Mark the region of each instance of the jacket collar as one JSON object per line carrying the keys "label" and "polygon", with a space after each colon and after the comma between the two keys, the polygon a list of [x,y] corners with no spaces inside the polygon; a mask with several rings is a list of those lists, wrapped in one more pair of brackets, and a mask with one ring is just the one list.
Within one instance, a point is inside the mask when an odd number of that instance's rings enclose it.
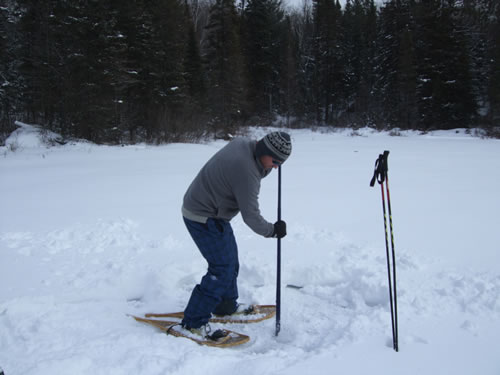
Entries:
{"label": "jacket collar", "polygon": [[262,178],[266,177],[272,170],[273,169],[265,169],[260,160],[256,155],[255,150],[257,142],[258,141],[256,141],[253,148],[254,154],[254,159],[259,172],[261,174]]}

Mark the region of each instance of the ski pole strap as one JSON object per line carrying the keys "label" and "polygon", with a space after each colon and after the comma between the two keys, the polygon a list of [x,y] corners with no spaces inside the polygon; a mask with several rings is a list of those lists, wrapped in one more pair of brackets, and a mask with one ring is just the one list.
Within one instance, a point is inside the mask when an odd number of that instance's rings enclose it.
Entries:
{"label": "ski pole strap", "polygon": [[375,163],[374,174],[370,183],[371,188],[372,187],[374,186],[376,181],[380,184],[382,184],[385,180],[387,175],[388,169],[388,160],[389,151],[386,150],[382,155],[381,153]]}

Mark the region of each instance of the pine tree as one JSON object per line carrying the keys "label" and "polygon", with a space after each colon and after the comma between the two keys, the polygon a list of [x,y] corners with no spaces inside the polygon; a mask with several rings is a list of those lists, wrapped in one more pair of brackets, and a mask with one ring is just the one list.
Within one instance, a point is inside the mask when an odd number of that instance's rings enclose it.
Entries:
{"label": "pine tree", "polygon": [[358,99],[360,106],[366,114],[365,116],[366,120],[365,125],[370,125],[375,121],[374,118],[378,113],[376,106],[376,100],[374,97],[374,88],[376,79],[375,60],[377,53],[377,47],[376,43],[377,37],[377,28],[378,18],[377,9],[374,0],[364,0],[363,5],[364,10],[363,33],[363,63],[362,76],[358,92]]}
{"label": "pine tree", "polygon": [[384,5],[380,14],[377,46],[378,50],[375,66],[377,73],[377,80],[375,86],[375,96],[381,110],[378,121],[382,127],[411,129],[417,126],[416,75],[416,63],[414,33],[414,22],[411,16],[411,3],[403,0],[392,0]]}
{"label": "pine tree", "polygon": [[281,55],[281,46],[285,43],[287,30],[283,11],[280,0],[249,0],[243,13],[244,23],[244,29],[243,46],[245,53],[246,64],[249,72],[248,76],[249,94],[253,109],[257,114],[272,114],[279,106],[279,84],[281,63],[286,57]]}
{"label": "pine tree", "polygon": [[285,28],[284,33],[285,39],[280,46],[281,63],[280,67],[279,86],[280,99],[279,106],[279,113],[283,114],[286,118],[286,125],[291,126],[291,116],[296,116],[300,113],[296,109],[298,104],[301,100],[298,82],[298,44],[297,35],[294,33],[290,16],[287,15],[284,26]]}
{"label": "pine tree", "polygon": [[117,121],[124,130],[131,142],[146,139],[152,141],[156,135],[150,118],[153,112],[151,101],[153,97],[152,92],[152,79],[149,56],[156,51],[151,47],[153,23],[151,19],[151,12],[144,2],[139,0],[132,2],[124,2],[115,5],[119,10],[116,25],[116,38],[113,69],[114,99]]}
{"label": "pine tree", "polygon": [[81,137],[98,142],[105,142],[116,138],[112,116],[113,111],[109,48],[113,35],[113,27],[114,17],[107,4],[91,1],[84,4],[67,1],[52,1],[35,2],[23,0],[22,7],[25,11],[20,22],[20,29],[24,37],[21,46],[24,64],[19,68],[26,80],[26,87],[24,101],[24,110],[28,121],[36,122],[46,127],[60,132],[64,135]]}
{"label": "pine tree", "polygon": [[316,105],[314,85],[315,70],[314,27],[314,20],[313,11],[310,5],[305,1],[301,9],[292,14],[292,22],[297,48],[297,95],[299,99],[295,108],[296,114],[300,117],[308,120],[317,120],[313,117],[316,113]]}
{"label": "pine tree", "polygon": [[110,72],[111,63],[109,49],[115,36],[113,30],[116,16],[112,13],[109,3],[91,1],[76,4],[62,0],[53,10],[54,14],[52,28],[54,35],[59,59],[57,69],[61,77],[58,92],[58,122],[69,128],[71,134],[97,142],[119,142],[120,134],[116,131],[113,116],[114,107],[113,98],[112,76]]}
{"label": "pine tree", "polygon": [[207,121],[207,85],[206,78],[200,51],[200,43],[198,39],[198,34],[195,29],[194,19],[191,8],[186,1],[186,20],[188,31],[184,62],[184,78],[187,87],[188,97],[184,105],[184,112],[183,116],[184,130],[185,135],[197,137],[201,133],[205,131],[204,127]]}
{"label": "pine tree", "polygon": [[463,35],[456,25],[452,16],[454,8],[435,0],[430,0],[416,5],[416,23],[418,27],[416,31],[417,40],[420,41],[416,45],[418,68],[417,84],[419,112],[419,120],[421,128],[445,128],[468,127],[475,112],[476,108],[472,95],[472,89],[469,71],[470,67]]}
{"label": "pine tree", "polygon": [[500,6],[497,2],[493,10],[494,17],[492,17],[488,38],[489,40],[489,52],[490,60],[488,93],[489,109],[489,114],[488,116],[493,133],[498,137],[500,137],[500,60]]}
{"label": "pine tree", "polygon": [[19,6],[23,10],[20,16],[19,25],[19,30],[23,37],[19,46],[19,57],[22,62],[19,68],[19,73],[23,76],[25,83],[23,90],[21,99],[23,103],[24,120],[45,125],[41,122],[46,118],[49,122],[53,115],[53,98],[56,91],[52,85],[56,82],[58,78],[51,68],[53,64],[51,58],[55,57],[53,39],[49,31],[49,27],[51,12],[49,1],[18,0]]}
{"label": "pine tree", "polygon": [[373,1],[364,0],[354,0],[351,4],[351,0],[347,0],[346,6],[343,18],[344,33],[343,42],[345,74],[344,94],[346,98],[346,110],[350,113],[349,122],[354,124],[354,126],[365,125],[369,120],[367,116],[372,105],[372,92],[375,79],[374,64],[376,49],[375,43],[377,15],[375,6]]}
{"label": "pine tree", "polygon": [[[185,4],[176,0],[158,1],[117,2],[115,6],[119,10],[115,34],[121,36],[117,42],[116,59],[115,100],[119,109],[120,121],[126,126],[132,140],[138,137],[153,142],[168,141],[174,139],[185,130],[183,124],[184,104],[188,101],[189,91],[184,76],[185,48],[188,26],[186,21]],[[125,48],[119,48],[122,42]]]}
{"label": "pine tree", "polygon": [[342,90],[341,81],[344,68],[341,63],[342,52],[339,47],[340,21],[341,12],[339,3],[332,0],[314,0],[314,56],[315,69],[314,80],[316,107],[316,121],[319,123],[329,123],[333,117],[334,107],[338,108],[339,98],[339,94]]}
{"label": "pine tree", "polygon": [[378,13],[373,0],[347,0],[344,13],[338,0],[313,0],[312,6],[305,2],[303,9],[286,12],[278,0],[244,0],[238,12],[233,0],[216,0],[208,11],[209,0],[135,0],[131,2],[87,0],[4,0],[0,9],[0,133],[7,134],[16,118],[32,122],[70,137],[82,137],[93,141],[114,143],[144,141],[158,142],[177,140],[184,134],[197,135],[204,131],[223,137],[249,117],[268,120],[279,114],[302,117],[320,124],[358,126],[376,122],[380,126],[427,129],[487,125],[493,129],[498,126],[500,115],[500,4],[493,0],[387,0]]}
{"label": "pine tree", "polygon": [[151,16],[152,26],[152,32],[149,49],[148,63],[150,70],[151,84],[153,88],[152,112],[149,119],[155,130],[160,132],[158,138],[162,141],[168,141],[175,137],[177,133],[181,132],[184,125],[182,121],[183,104],[187,101],[188,95],[184,74],[185,43],[188,31],[184,4],[177,0],[157,0],[151,3],[147,2]]}
{"label": "pine tree", "polygon": [[479,122],[483,122],[487,114],[488,102],[489,61],[488,54],[488,26],[490,22],[490,13],[485,6],[487,0],[465,0],[462,5],[457,6],[455,19],[459,24],[465,35],[467,49],[467,53],[470,63],[470,69],[472,92],[474,99],[477,104],[477,116]]}
{"label": "pine tree", "polygon": [[21,35],[17,31],[17,25],[19,14],[19,10],[14,2],[7,1],[4,7],[0,7],[0,145],[3,145],[6,138],[11,131],[14,130],[14,120],[19,102],[19,96],[23,88],[23,80],[18,73],[21,62],[17,55],[19,51],[15,48],[19,43]]}
{"label": "pine tree", "polygon": [[345,73],[345,80],[344,93],[346,100],[346,110],[354,114],[358,109],[356,106],[356,99],[359,85],[362,74],[362,66],[363,68],[362,55],[363,38],[362,27],[363,9],[361,4],[361,0],[354,0],[354,2],[347,0],[343,19],[344,35],[343,42]]}
{"label": "pine tree", "polygon": [[245,103],[245,85],[243,58],[239,36],[240,24],[233,0],[217,0],[211,9],[209,22],[207,26],[206,44],[203,53],[206,63],[205,69],[207,74],[209,105],[211,118],[210,122],[211,128],[216,137],[223,137],[238,125],[246,112]]}
{"label": "pine tree", "polygon": [[199,43],[193,26],[192,25],[189,29],[185,63],[185,78],[188,88],[190,96],[201,105],[205,98],[206,92],[206,85],[202,61],[200,53]]}

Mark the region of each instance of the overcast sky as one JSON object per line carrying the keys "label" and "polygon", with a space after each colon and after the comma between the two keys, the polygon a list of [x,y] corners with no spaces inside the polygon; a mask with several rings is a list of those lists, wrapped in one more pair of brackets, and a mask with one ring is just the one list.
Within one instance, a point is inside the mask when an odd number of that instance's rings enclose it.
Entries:
{"label": "overcast sky", "polygon": [[[312,2],[312,0],[282,0],[282,2],[285,6],[288,5],[301,8],[303,6],[304,2],[305,1],[309,3],[310,5]],[[342,9],[344,7],[346,0],[340,0],[340,4],[342,5]],[[381,4],[385,1],[383,0],[375,0],[375,3],[377,4]]]}

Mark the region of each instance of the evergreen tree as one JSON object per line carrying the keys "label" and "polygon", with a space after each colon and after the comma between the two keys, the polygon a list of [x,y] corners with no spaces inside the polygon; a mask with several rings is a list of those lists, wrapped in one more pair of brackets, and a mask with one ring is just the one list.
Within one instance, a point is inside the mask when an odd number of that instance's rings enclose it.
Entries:
{"label": "evergreen tree", "polygon": [[113,109],[111,84],[109,71],[110,63],[108,49],[112,35],[113,18],[106,4],[95,1],[82,2],[56,1],[33,2],[29,0],[23,1],[22,6],[25,11],[19,24],[24,37],[22,44],[23,64],[19,70],[27,80],[24,100],[25,110],[28,121],[36,122],[49,128],[60,132],[64,135],[81,137],[98,142],[107,141],[117,135],[111,135],[113,127],[110,117]]}
{"label": "evergreen tree", "polygon": [[250,101],[254,112],[272,114],[279,104],[279,85],[281,62],[285,56],[280,56],[280,46],[286,42],[286,26],[284,22],[284,13],[282,9],[280,0],[249,0],[243,13],[244,17],[244,47],[247,67],[249,72],[248,79]]}
{"label": "evergreen tree", "polygon": [[495,17],[492,17],[489,33],[489,54],[490,58],[488,94],[489,110],[488,118],[496,136],[500,138],[500,56],[500,6],[497,2],[492,10]]}
{"label": "evergreen tree", "polygon": [[418,42],[416,47],[418,69],[417,84],[419,112],[419,121],[422,128],[445,128],[465,127],[469,126],[475,113],[476,107],[472,95],[472,89],[469,71],[470,67],[466,52],[466,45],[461,31],[457,28],[452,15],[454,8],[437,0],[430,0],[417,4],[415,8],[417,29],[416,34]]}
{"label": "evergreen tree", "polygon": [[202,61],[200,53],[199,45],[193,25],[189,29],[185,63],[185,78],[188,88],[190,96],[197,102],[200,104],[204,101],[206,93],[206,85]]}
{"label": "evergreen tree", "polygon": [[0,12],[0,133],[8,133],[15,119],[36,123],[67,136],[81,137],[97,142],[133,142],[144,140],[155,142],[178,140],[184,134],[199,134],[204,130],[220,136],[232,131],[251,116],[267,120],[278,114],[303,117],[321,124],[355,126],[376,122],[381,126],[428,129],[486,124],[493,128],[498,125],[500,114],[500,48],[499,3],[492,0],[388,0],[377,13],[374,0],[347,0],[344,13],[338,0],[313,0],[312,6],[305,2],[303,9],[285,12],[279,0],[250,0],[242,2],[239,14],[233,0],[216,0],[208,11],[209,0],[135,0],[131,2],[87,0],[4,0]]}
{"label": "evergreen tree", "polygon": [[314,27],[314,22],[313,11],[310,5],[305,1],[301,9],[292,14],[292,25],[297,46],[297,84],[298,88],[297,97],[299,98],[295,109],[296,113],[299,117],[303,117],[307,119],[316,120],[313,116],[317,113],[315,97],[316,93],[314,89],[315,70]]}
{"label": "evergreen tree", "polygon": [[403,0],[392,0],[384,5],[380,14],[377,46],[378,52],[375,65],[377,73],[377,80],[375,86],[375,96],[381,110],[379,121],[382,127],[397,127],[405,129],[411,129],[418,125],[416,93],[416,63],[414,36],[414,24],[411,14],[411,2]]}
{"label": "evergreen tree", "polygon": [[280,54],[282,57],[281,61],[279,82],[280,82],[279,96],[280,98],[279,113],[283,114],[286,118],[286,125],[291,126],[290,117],[300,115],[296,108],[301,100],[299,92],[298,79],[298,46],[297,35],[294,33],[290,16],[287,16],[284,24],[285,28],[284,33],[285,39],[280,46]]}
{"label": "evergreen tree", "polygon": [[113,69],[113,79],[115,111],[116,122],[125,130],[132,141],[138,138],[159,142],[175,139],[184,132],[183,116],[184,106],[189,96],[188,89],[184,76],[185,50],[186,35],[188,28],[184,4],[176,0],[150,1],[116,2],[112,8],[117,11],[117,19],[114,33],[116,37],[113,43],[114,49],[113,57],[114,63],[109,67]]}
{"label": "evergreen tree", "polygon": [[373,1],[364,0],[347,0],[346,6],[343,18],[344,35],[343,40],[343,47],[345,58],[343,63],[345,67],[344,86],[343,93],[346,99],[345,108],[351,115],[348,119],[349,123],[354,123],[354,125],[366,125],[367,120],[366,116],[369,112],[372,105],[372,92],[375,79],[374,65],[375,63],[376,47],[375,43],[377,15],[375,6]]}
{"label": "evergreen tree", "polygon": [[182,121],[183,104],[187,99],[188,95],[184,75],[184,62],[186,37],[188,33],[184,5],[178,0],[158,0],[146,3],[151,16],[152,30],[146,63],[149,67],[150,84],[147,85],[152,87],[151,113],[148,119],[154,130],[160,131],[160,141],[166,141],[175,138],[175,134],[182,131],[183,125]]}
{"label": "evergreen tree", "polygon": [[184,112],[183,121],[186,128],[186,132],[192,135],[202,133],[207,120],[207,84],[202,60],[200,50],[200,43],[198,39],[198,34],[195,29],[194,18],[192,15],[190,6],[186,3],[186,21],[189,29],[187,39],[184,62],[184,78],[186,83],[189,96],[184,105]]}
{"label": "evergreen tree", "polygon": [[483,121],[487,114],[488,100],[489,61],[488,54],[488,29],[490,22],[490,16],[491,12],[487,11],[486,0],[465,0],[463,4],[459,4],[456,11],[455,20],[459,23],[459,27],[463,30],[466,38],[467,50],[467,54],[469,58],[472,90],[473,97],[477,104],[479,121]]}
{"label": "evergreen tree", "polygon": [[97,142],[117,142],[120,136],[116,130],[113,120],[113,100],[112,77],[110,73],[111,61],[109,53],[109,48],[114,37],[113,26],[115,21],[115,17],[110,10],[109,3],[94,1],[80,2],[76,4],[66,1],[60,1],[53,10],[54,17],[51,27],[54,37],[59,61],[52,63],[52,68],[56,68],[60,78],[57,92],[57,107],[58,123],[70,130],[70,134]]}
{"label": "evergreen tree", "polygon": [[343,42],[345,73],[345,78],[344,95],[346,99],[346,109],[352,112],[356,112],[356,98],[360,81],[361,80],[363,63],[362,60],[363,34],[362,30],[363,16],[363,9],[361,4],[361,0],[354,0],[354,2],[347,0],[343,19],[344,35]]}
{"label": "evergreen tree", "polygon": [[18,73],[21,62],[17,55],[19,51],[16,47],[19,43],[21,35],[17,31],[17,27],[19,12],[15,3],[7,1],[4,7],[0,7],[0,145],[3,145],[5,139],[14,128],[14,119],[19,101],[18,96],[23,88],[23,79]]}
{"label": "evergreen tree", "polygon": [[153,137],[152,131],[148,125],[149,121],[148,117],[151,94],[148,86],[149,70],[144,63],[148,58],[151,27],[150,18],[143,1],[138,0],[131,2],[114,2],[114,7],[118,8],[115,29],[115,36],[113,46],[113,83],[116,126],[122,130],[123,136],[131,142]]}
{"label": "evergreen tree", "polygon": [[360,106],[366,114],[366,125],[370,125],[374,122],[374,118],[378,112],[378,108],[376,106],[377,101],[374,97],[374,90],[376,78],[376,73],[377,37],[377,33],[378,15],[376,6],[374,0],[364,0],[363,5],[365,14],[364,18],[363,27],[364,42],[363,51],[363,73],[360,85],[358,91],[358,99]]}
{"label": "evergreen tree", "polygon": [[340,31],[340,20],[341,12],[339,3],[332,0],[314,0],[314,56],[315,71],[314,78],[316,109],[316,121],[319,123],[329,123],[334,116],[333,112],[338,109],[339,104],[342,93],[342,79],[344,68],[341,62],[344,55],[339,47]]}
{"label": "evergreen tree", "polygon": [[210,121],[211,129],[216,136],[223,136],[240,123],[246,111],[245,104],[245,92],[244,67],[239,36],[240,24],[233,0],[217,0],[210,10],[210,18],[207,26],[206,45],[202,53],[206,61],[207,85],[211,119]]}
{"label": "evergreen tree", "polygon": [[51,9],[48,1],[19,0],[18,4],[23,11],[20,16],[19,27],[20,32],[23,36],[19,47],[21,63],[19,67],[19,73],[23,76],[25,83],[20,98],[23,104],[25,114],[24,119],[26,121],[43,124],[42,119],[49,119],[53,117],[52,100],[55,90],[51,85],[58,80],[57,74],[53,74],[51,57],[55,56],[54,49],[53,40],[49,31],[49,25],[51,13]]}

